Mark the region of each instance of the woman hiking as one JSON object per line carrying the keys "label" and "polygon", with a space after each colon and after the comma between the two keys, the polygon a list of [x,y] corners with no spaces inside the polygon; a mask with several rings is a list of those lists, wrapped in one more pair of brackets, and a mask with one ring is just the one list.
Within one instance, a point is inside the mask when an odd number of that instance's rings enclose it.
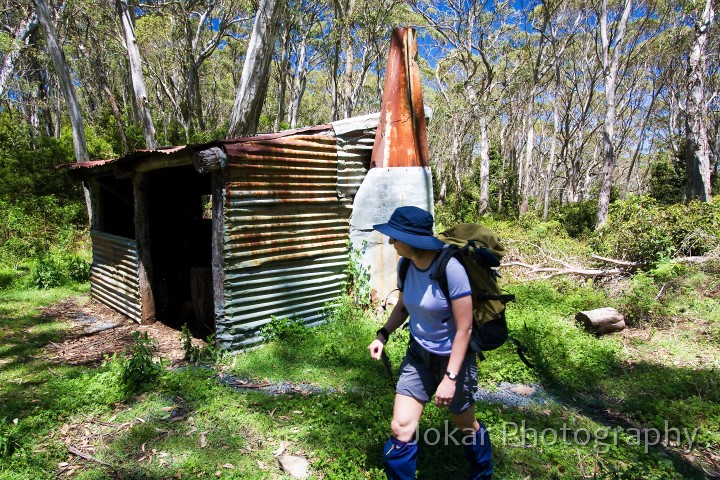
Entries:
{"label": "woman hiking", "polygon": [[409,323],[411,339],[399,373],[391,425],[392,435],[385,445],[383,461],[388,480],[407,480],[415,478],[418,445],[415,436],[424,407],[434,395],[434,402],[440,408],[447,408],[453,420],[464,436],[461,440],[450,440],[462,444],[470,464],[470,479],[485,480],[492,478],[493,466],[490,439],[486,429],[475,417],[474,396],[477,389],[478,378],[475,353],[468,348],[472,326],[472,301],[470,284],[463,265],[454,257],[448,262],[446,271],[450,298],[446,298],[437,282],[430,278],[433,264],[444,243],[433,236],[433,216],[419,207],[405,206],[396,209],[387,223],[374,225],[374,229],[387,236],[399,255],[411,262],[400,290],[398,301],[385,324],[377,333],[376,339],[368,346],[372,358],[379,360],[389,336],[410,317]]}

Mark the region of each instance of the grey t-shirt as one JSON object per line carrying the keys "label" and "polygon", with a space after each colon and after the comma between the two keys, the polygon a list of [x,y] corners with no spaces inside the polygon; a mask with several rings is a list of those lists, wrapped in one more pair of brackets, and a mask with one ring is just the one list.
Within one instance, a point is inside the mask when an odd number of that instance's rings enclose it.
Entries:
{"label": "grey t-shirt", "polygon": [[[444,356],[450,355],[456,331],[456,326],[453,316],[450,301],[446,298],[437,281],[431,280],[430,277],[435,261],[425,270],[418,269],[411,261],[408,269],[403,288],[403,302],[410,315],[410,330],[412,335],[423,348],[433,353]],[[451,258],[447,265],[446,272],[451,300],[463,297],[471,294],[470,283],[465,269],[457,259]]]}

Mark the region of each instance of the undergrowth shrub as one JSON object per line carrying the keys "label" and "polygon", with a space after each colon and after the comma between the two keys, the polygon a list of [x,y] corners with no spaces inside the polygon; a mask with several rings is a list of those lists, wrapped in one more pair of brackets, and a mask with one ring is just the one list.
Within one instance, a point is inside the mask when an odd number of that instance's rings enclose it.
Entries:
{"label": "undergrowth shrub", "polygon": [[631,279],[629,289],[620,300],[619,305],[619,310],[624,314],[627,325],[633,327],[637,327],[646,322],[653,322],[663,316],[665,312],[663,306],[657,299],[659,289],[651,275],[645,272],[640,272]]}
{"label": "undergrowth shrub", "polygon": [[3,417],[0,421],[0,458],[9,456],[13,454],[17,445],[14,435],[10,431],[10,429],[6,426],[7,420]]}
{"label": "undergrowth shrub", "polygon": [[66,252],[55,248],[54,250],[36,260],[31,270],[32,283],[36,286],[43,289],[51,288],[61,286],[73,282],[86,282],[89,278],[91,264],[90,253],[81,251],[79,252]]}
{"label": "undergrowth shrub", "polygon": [[720,238],[717,233],[720,229],[720,202],[706,203],[694,201],[687,205],[675,204],[667,206],[661,205],[653,198],[645,196],[630,195],[626,200],[614,202],[610,207],[607,222],[594,238],[593,245],[600,254],[644,263],[652,267],[664,258],[679,256],[703,255],[720,246]]}
{"label": "undergrowth shrub", "polygon": [[572,203],[569,203],[559,206],[552,211],[551,218],[558,222],[571,238],[579,238],[591,234],[594,230],[597,211],[597,200],[589,200]]}
{"label": "undergrowth shrub", "polygon": [[153,343],[146,331],[143,335],[138,332],[133,332],[134,344],[129,358],[120,360],[122,367],[122,375],[121,382],[127,393],[137,393],[156,384],[163,370],[161,361],[155,361],[152,352]]}
{"label": "undergrowth shrub", "polygon": [[346,278],[344,285],[344,289],[346,293],[353,297],[357,305],[362,308],[367,308],[371,306],[372,302],[372,288],[370,282],[370,268],[362,263],[362,253],[367,242],[363,240],[363,249],[356,249],[350,242],[348,246],[349,252],[348,262],[344,271]]}
{"label": "undergrowth shrub", "polygon": [[302,318],[295,316],[284,318],[278,318],[273,315],[271,321],[261,328],[261,334],[267,341],[282,340],[284,341],[301,339],[307,337],[310,333],[310,328],[304,322]]}

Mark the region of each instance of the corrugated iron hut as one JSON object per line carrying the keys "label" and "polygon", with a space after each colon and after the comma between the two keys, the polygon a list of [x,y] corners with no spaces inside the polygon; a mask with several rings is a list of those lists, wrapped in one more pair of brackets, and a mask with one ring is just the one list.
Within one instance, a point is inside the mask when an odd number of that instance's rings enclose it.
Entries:
{"label": "corrugated iron hut", "polygon": [[[372,234],[371,225],[385,220],[397,205],[415,204],[432,209],[432,193],[426,153],[423,161],[417,151],[427,150],[421,92],[407,73],[418,68],[398,63],[401,78],[391,73],[389,61],[386,91],[390,82],[404,81],[408,87],[399,90],[406,113],[411,111],[412,125],[423,124],[419,142],[412,134],[413,152],[391,135],[394,112],[384,98],[380,113],[313,127],[196,145],[135,152],[119,159],[71,164],[69,168],[82,177],[90,196],[92,251],[91,296],[143,324],[158,320],[177,328],[186,322],[197,334],[215,334],[219,346],[229,350],[243,349],[262,341],[259,329],[273,318],[298,316],[310,325],[322,322],[324,306],[342,293],[350,237],[364,252],[366,263],[376,269],[380,263],[394,277],[395,253]],[[394,31],[392,45],[400,44],[390,56],[404,63],[402,50],[413,47],[412,29]],[[385,155],[376,156],[373,145],[387,135]],[[375,274],[379,295],[385,294],[391,283]],[[384,118],[376,135],[379,116]],[[402,154],[392,153],[401,146]],[[371,169],[371,156],[377,166]]]}

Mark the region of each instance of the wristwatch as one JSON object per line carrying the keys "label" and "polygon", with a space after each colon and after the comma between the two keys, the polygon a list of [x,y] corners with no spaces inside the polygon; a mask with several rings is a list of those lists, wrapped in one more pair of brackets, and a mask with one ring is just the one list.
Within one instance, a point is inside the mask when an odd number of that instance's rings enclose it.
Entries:
{"label": "wristwatch", "polygon": [[446,371],[445,374],[450,380],[455,381],[457,378],[457,373],[450,371]]}

